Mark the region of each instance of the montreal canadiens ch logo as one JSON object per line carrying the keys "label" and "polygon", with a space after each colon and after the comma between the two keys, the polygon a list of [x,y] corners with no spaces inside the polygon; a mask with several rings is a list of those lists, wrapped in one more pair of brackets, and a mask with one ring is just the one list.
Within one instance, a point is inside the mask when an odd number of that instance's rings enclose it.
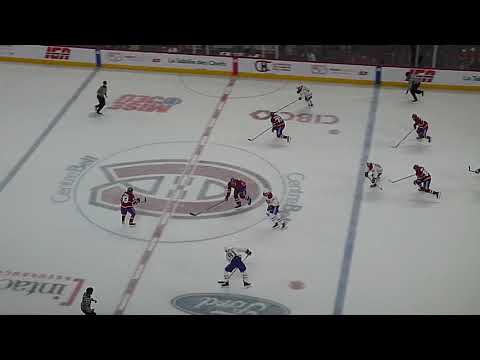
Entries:
{"label": "montreal canadiens ch logo", "polygon": [[[180,195],[178,205],[172,217],[186,219],[202,219],[229,216],[252,210],[265,204],[261,194],[265,191],[272,191],[271,186],[265,178],[254,172],[226,163],[207,161],[200,161],[192,175],[185,189]],[[119,206],[119,199],[127,186],[133,187],[136,196],[145,197],[146,202],[137,207],[137,213],[146,216],[158,217],[167,206],[174,185],[178,184],[188,162],[182,159],[164,159],[111,164],[100,167],[106,178],[106,182],[90,189],[89,204],[118,212]],[[190,216],[189,213],[203,211],[222,200],[225,196],[225,187],[231,177],[239,178],[245,181],[247,185],[247,191],[252,199],[252,203],[249,207],[243,200],[244,207],[234,210],[233,193],[231,195],[231,200],[220,205],[195,217]]]}
{"label": "montreal canadiens ch logo", "polygon": [[[213,240],[245,231],[265,221],[265,202],[262,195],[263,191],[275,191],[281,203],[287,193],[287,183],[280,171],[268,160],[248,150],[226,144],[210,143],[203,153],[205,159],[197,162],[195,167],[191,168],[187,160],[197,145],[198,141],[165,141],[141,145],[119,151],[97,161],[78,177],[72,192],[75,208],[83,218],[97,228],[120,237],[137,241],[150,241],[153,233],[166,211],[170,213],[167,229],[159,242],[166,243],[180,243]],[[128,186],[133,187],[136,196],[147,200],[136,205],[138,217],[136,227],[132,228],[122,225],[120,219],[120,197]],[[236,209],[232,193],[228,202],[224,203],[225,187],[231,177],[236,177],[245,181],[253,203],[249,206],[242,200],[242,207]],[[216,207],[207,210],[212,204],[222,203]],[[205,211],[197,216],[189,215],[200,211]]]}

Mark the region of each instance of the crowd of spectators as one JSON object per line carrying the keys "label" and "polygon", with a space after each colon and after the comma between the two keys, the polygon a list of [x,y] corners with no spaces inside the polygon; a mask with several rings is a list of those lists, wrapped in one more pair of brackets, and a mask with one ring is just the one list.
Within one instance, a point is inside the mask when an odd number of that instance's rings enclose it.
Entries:
{"label": "crowd of spectators", "polygon": [[438,45],[435,52],[435,45],[303,45],[85,45],[89,47],[116,50],[143,51],[148,52],[163,52],[185,54],[249,57],[281,60],[355,64],[368,65],[397,66],[412,67],[416,65],[420,67],[431,67],[435,61],[435,67],[441,69],[480,70],[480,45]]}

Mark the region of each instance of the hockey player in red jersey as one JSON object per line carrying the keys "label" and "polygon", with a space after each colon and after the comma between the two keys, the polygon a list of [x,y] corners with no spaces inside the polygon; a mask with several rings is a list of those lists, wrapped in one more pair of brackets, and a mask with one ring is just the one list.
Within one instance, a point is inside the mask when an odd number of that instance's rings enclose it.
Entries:
{"label": "hockey player in red jersey", "polygon": [[134,220],[136,213],[134,207],[134,205],[138,203],[141,200],[138,198],[136,199],[133,193],[133,189],[132,187],[128,187],[126,191],[122,194],[121,200],[121,204],[122,224],[126,223],[125,222],[125,219],[127,212],[130,213],[129,225],[132,226],[136,225],[135,221]]}
{"label": "hockey player in red jersey", "polygon": [[413,167],[414,171],[415,169],[417,179],[414,181],[414,185],[415,185],[419,186],[418,190],[421,191],[433,194],[434,195],[435,195],[438,199],[440,194],[438,191],[434,191],[430,189],[431,177],[430,173],[425,170],[425,168],[415,164]]}
{"label": "hockey player in red jersey", "polygon": [[252,205],[251,204],[252,199],[247,194],[247,190],[246,183],[242,180],[231,178],[228,184],[227,183],[225,201],[228,201],[231,191],[231,189],[234,189],[234,198],[236,202],[237,206],[234,208],[238,208],[242,206],[240,198],[245,199],[248,203],[248,205]]}
{"label": "hockey player in red jersey", "polygon": [[414,122],[414,128],[416,128],[417,134],[417,139],[420,140],[424,138],[426,138],[430,143],[431,141],[431,136],[426,136],[429,126],[427,121],[421,119],[417,114],[412,114],[412,118]]}
{"label": "hockey player in red jersey", "polygon": [[286,139],[288,143],[290,142],[291,138],[290,136],[284,135],[283,136],[283,131],[285,128],[285,121],[277,114],[273,112],[270,113],[271,118],[272,128],[272,132],[276,131],[276,134],[277,138],[281,138]]}

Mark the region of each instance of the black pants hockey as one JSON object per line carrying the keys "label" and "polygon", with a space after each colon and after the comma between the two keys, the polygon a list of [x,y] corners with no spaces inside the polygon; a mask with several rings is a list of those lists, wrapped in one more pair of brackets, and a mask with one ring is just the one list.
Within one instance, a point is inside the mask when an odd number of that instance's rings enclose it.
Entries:
{"label": "black pants hockey", "polygon": [[423,91],[418,89],[420,85],[421,84],[413,84],[410,90],[410,92],[414,99],[414,101],[418,101],[416,94],[422,94],[423,92]]}
{"label": "black pants hockey", "polygon": [[99,104],[95,106],[97,110],[97,113],[101,113],[100,112],[103,108],[105,105],[105,98],[103,96],[97,95],[97,98],[99,102]]}

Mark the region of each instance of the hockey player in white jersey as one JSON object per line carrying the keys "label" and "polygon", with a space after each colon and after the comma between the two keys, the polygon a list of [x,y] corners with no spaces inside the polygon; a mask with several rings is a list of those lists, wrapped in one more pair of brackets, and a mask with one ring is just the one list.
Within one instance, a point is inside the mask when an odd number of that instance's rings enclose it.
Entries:
{"label": "hockey player in white jersey", "polygon": [[305,100],[309,107],[313,107],[312,98],[312,94],[309,88],[302,84],[297,87],[297,94],[299,94],[299,100],[302,100],[302,98]]}
{"label": "hockey player in white jersey", "polygon": [[280,221],[283,229],[285,228],[286,224],[285,220],[281,219],[279,213],[278,215],[279,209],[279,205],[280,205],[277,197],[271,192],[264,192],[263,195],[265,198],[267,205],[267,213],[266,211],[267,216],[271,219],[274,224],[272,228],[278,228]]}
{"label": "hockey player in white jersey", "polygon": [[376,187],[381,175],[382,175],[383,171],[383,169],[381,165],[375,163],[369,162],[367,162],[366,165],[365,177],[367,177],[371,182],[370,188],[371,187]]}
{"label": "hockey player in white jersey", "polygon": [[253,253],[248,249],[244,248],[232,247],[225,247],[225,252],[226,258],[229,263],[225,268],[224,273],[224,281],[220,281],[222,287],[229,287],[229,280],[232,275],[234,270],[238,268],[242,275],[244,287],[248,287],[252,284],[248,282],[248,276],[245,265],[243,261],[246,257],[242,259],[241,253],[245,253],[247,257]]}

